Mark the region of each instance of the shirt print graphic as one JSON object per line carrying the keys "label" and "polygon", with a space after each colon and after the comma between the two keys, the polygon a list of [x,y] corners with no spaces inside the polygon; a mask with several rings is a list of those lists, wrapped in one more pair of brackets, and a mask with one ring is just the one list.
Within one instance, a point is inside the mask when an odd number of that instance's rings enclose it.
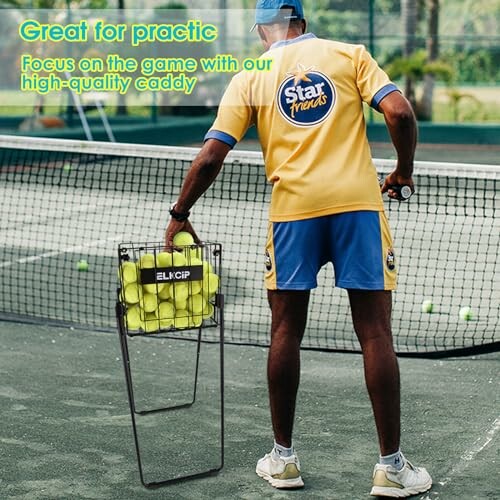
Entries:
{"label": "shirt print graphic", "polygon": [[334,84],[327,76],[311,67],[307,68],[299,63],[295,70],[287,72],[286,78],[281,84],[278,90],[277,97],[278,108],[283,117],[294,125],[306,127],[316,125],[324,121],[330,114],[334,107],[336,100],[336,92]]}

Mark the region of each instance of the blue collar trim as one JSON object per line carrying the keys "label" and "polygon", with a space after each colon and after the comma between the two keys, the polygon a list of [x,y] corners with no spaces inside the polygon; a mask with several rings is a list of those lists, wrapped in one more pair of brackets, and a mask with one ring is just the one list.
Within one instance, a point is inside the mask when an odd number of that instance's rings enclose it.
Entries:
{"label": "blue collar trim", "polygon": [[271,45],[269,50],[280,47],[300,42],[310,39],[317,38],[313,33],[307,33],[291,39],[282,40],[275,42]]}

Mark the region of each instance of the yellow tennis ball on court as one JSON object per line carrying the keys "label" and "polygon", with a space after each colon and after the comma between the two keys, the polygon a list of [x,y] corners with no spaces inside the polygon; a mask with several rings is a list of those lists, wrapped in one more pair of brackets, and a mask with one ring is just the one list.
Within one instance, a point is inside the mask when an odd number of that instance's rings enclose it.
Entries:
{"label": "yellow tennis ball on court", "polygon": [[140,287],[136,284],[138,283],[133,283],[126,285],[123,291],[123,296],[125,300],[128,304],[134,304],[138,303],[140,299],[142,294],[140,290]]}
{"label": "yellow tennis ball on court", "polygon": [[84,259],[80,259],[77,263],[77,270],[80,271],[88,271],[89,267],[88,261]]}
{"label": "yellow tennis ball on court", "polygon": [[194,239],[192,235],[188,232],[186,231],[181,231],[174,236],[173,241],[174,246],[180,246],[178,247],[193,245],[194,243]]}
{"label": "yellow tennis ball on court", "polygon": [[158,299],[156,295],[148,293],[144,293],[142,298],[140,301],[140,305],[143,310],[147,313],[152,313],[156,311],[158,307]]}
{"label": "yellow tennis ball on court", "polygon": [[176,310],[176,312],[174,320],[174,327],[177,328],[188,328],[190,323],[189,318],[189,313],[187,310],[183,309],[178,309],[180,310]]}
{"label": "yellow tennis ball on court", "polygon": [[158,310],[158,317],[160,321],[160,326],[163,328],[168,328],[174,324],[175,312],[175,308],[173,304],[167,301],[159,304]]}
{"label": "yellow tennis ball on court", "polygon": [[128,330],[138,330],[142,327],[142,323],[140,314],[140,310],[138,306],[133,306],[128,308],[126,313],[125,320]]}
{"label": "yellow tennis ball on court", "polygon": [[159,330],[160,328],[160,322],[157,317],[155,313],[146,313],[144,320],[144,324],[143,328],[146,333],[153,333]]}
{"label": "yellow tennis ball on court", "polygon": [[188,286],[186,282],[177,282],[170,285],[169,290],[170,297],[176,302],[184,301],[188,298],[189,294],[189,290]]}
{"label": "yellow tennis ball on court", "polygon": [[154,268],[155,266],[155,256],[152,254],[147,253],[142,255],[141,256],[139,260],[139,268],[142,269],[147,269]]}
{"label": "yellow tennis ball on court", "polygon": [[122,263],[118,271],[119,279],[121,279],[123,284],[126,285],[131,283],[135,283],[137,280],[137,268],[134,262],[127,261]]}
{"label": "yellow tennis ball on court", "polygon": [[158,293],[158,298],[163,301],[170,299],[170,287],[168,284],[164,284],[164,285],[160,291]]}
{"label": "yellow tennis ball on court", "polygon": [[219,278],[216,274],[212,273],[208,273],[208,274],[204,276],[203,283],[202,293],[205,297],[209,298],[213,296],[216,292],[219,286]]}
{"label": "yellow tennis ball on court", "polygon": [[430,300],[424,300],[422,303],[421,308],[422,312],[427,313],[432,313],[433,311],[434,306],[432,301]]}
{"label": "yellow tennis ball on court", "polygon": [[471,320],[473,318],[473,314],[472,309],[468,306],[463,306],[459,311],[459,315],[462,320],[467,321]]}
{"label": "yellow tennis ball on court", "polygon": [[166,268],[173,267],[173,254],[169,252],[161,252],[157,254],[156,259],[156,264],[158,268]]}

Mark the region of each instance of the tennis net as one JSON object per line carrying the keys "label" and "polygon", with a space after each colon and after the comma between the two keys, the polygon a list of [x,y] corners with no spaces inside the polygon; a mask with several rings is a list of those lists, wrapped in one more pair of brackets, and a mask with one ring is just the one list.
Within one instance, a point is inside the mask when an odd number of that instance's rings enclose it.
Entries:
{"label": "tennis net", "polygon": [[[0,232],[0,314],[4,319],[29,320],[110,330],[115,328],[114,309],[117,282],[116,261],[118,243],[125,241],[161,241],[168,218],[167,208],[178,193],[185,174],[197,149],[5,136],[0,136],[0,191],[3,205]],[[393,328],[396,349],[400,353],[453,353],[498,349],[500,326],[499,242],[500,223],[496,213],[500,166],[421,163],[414,168],[417,192],[407,204],[387,200],[386,208],[394,237],[399,270],[399,288],[394,295]],[[268,345],[269,315],[263,283],[267,211],[271,189],[264,176],[262,156],[257,152],[231,152],[219,178],[193,210],[192,221],[202,239],[219,242],[223,245],[222,267],[226,308],[226,341],[245,344]],[[346,293],[333,287],[333,271],[329,264],[320,272],[318,289],[313,292],[304,348],[356,351],[360,350],[352,328]],[[394,160],[375,160],[380,176],[393,169]],[[459,309],[469,305],[474,317],[467,322],[459,317]],[[435,309],[431,314],[421,311],[424,299],[432,300]],[[76,269],[79,258],[88,261],[88,272]]]}

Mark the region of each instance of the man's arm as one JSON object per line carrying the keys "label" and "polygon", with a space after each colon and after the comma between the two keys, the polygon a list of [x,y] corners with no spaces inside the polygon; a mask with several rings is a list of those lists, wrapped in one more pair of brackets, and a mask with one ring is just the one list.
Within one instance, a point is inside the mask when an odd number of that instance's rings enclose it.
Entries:
{"label": "man's arm", "polygon": [[409,185],[414,192],[414,184],[412,178],[414,157],[417,140],[417,125],[414,113],[410,104],[406,98],[398,92],[392,92],[382,99],[378,107],[382,112],[398,157],[396,169],[387,176],[382,187],[382,192],[387,192],[391,198],[398,199],[398,193],[388,187],[394,185]]}
{"label": "man's arm", "polygon": [[[183,183],[181,191],[175,206],[175,211],[179,213],[188,213],[198,199],[211,185],[221,170],[224,160],[231,148],[232,147],[216,139],[210,139],[206,141],[197,157],[194,159]],[[173,237],[180,231],[188,231],[195,237],[195,241],[200,242],[189,221],[178,221],[172,218],[169,223],[165,235],[165,241],[167,248],[173,245]]]}

